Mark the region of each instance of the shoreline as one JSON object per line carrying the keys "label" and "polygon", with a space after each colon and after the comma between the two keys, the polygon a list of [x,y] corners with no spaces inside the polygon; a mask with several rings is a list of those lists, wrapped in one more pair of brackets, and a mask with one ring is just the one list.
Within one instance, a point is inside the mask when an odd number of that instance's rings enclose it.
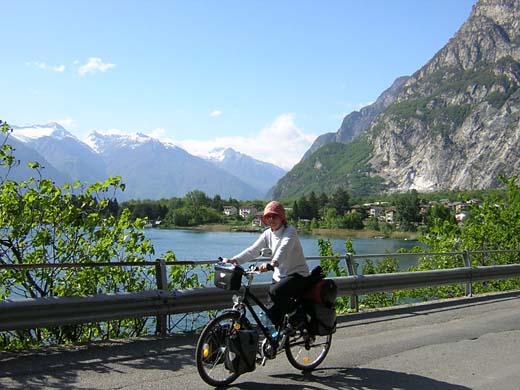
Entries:
{"label": "shoreline", "polygon": [[[379,231],[363,229],[365,230],[336,229],[314,229],[310,232],[302,232],[299,234],[308,234],[314,236],[321,237],[319,236],[338,238],[363,238],[384,239],[407,240],[417,240],[418,236],[418,232],[400,232],[402,231],[393,232],[388,236]],[[264,229],[258,228],[253,228],[245,226],[238,226],[223,224],[209,224],[192,227],[183,227],[182,230],[194,230],[214,232],[260,232]]]}

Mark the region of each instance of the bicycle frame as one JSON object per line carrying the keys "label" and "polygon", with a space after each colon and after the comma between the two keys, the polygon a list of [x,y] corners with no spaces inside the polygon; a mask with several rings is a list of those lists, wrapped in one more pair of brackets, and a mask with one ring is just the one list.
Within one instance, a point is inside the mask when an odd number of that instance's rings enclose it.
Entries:
{"label": "bicycle frame", "polygon": [[[246,271],[245,276],[248,281],[244,286],[245,288],[243,293],[241,296],[235,295],[233,299],[234,304],[233,309],[241,312],[241,315],[245,315],[247,309],[255,321],[255,322],[260,328],[263,334],[269,341],[272,346],[277,346],[278,343],[276,338],[271,335],[268,329],[264,324],[255,311],[252,304],[251,305],[250,299],[254,301],[255,304],[259,306],[262,311],[267,314],[268,310],[266,306],[260,301],[258,297],[253,294],[250,290],[253,278],[253,271]],[[236,298],[237,302],[235,302],[235,296]]]}

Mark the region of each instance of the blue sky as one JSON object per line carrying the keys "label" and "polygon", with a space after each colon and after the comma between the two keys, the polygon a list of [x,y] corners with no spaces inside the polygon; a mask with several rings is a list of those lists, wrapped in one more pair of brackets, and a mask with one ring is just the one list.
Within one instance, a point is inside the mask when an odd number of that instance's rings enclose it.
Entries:
{"label": "blue sky", "polygon": [[318,135],[337,131],[344,115],[374,101],[397,77],[414,73],[443,47],[469,16],[475,0],[266,0],[262,1],[214,0],[141,0],[63,0],[0,0],[1,29],[0,40],[0,118],[13,125],[40,124],[57,121],[82,140],[92,131],[133,133],[139,132],[176,143],[194,154],[202,154],[214,147],[229,146],[254,157],[289,169],[296,163]]}

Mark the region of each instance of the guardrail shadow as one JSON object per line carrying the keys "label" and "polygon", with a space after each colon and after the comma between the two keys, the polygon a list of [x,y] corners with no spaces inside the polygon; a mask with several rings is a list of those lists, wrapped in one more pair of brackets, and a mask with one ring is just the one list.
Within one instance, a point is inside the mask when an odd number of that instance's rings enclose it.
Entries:
{"label": "guardrail shadow", "polygon": [[115,374],[114,367],[124,369],[128,368],[142,370],[150,369],[176,371],[186,366],[194,367],[194,357],[197,335],[191,334],[161,338],[147,338],[96,343],[80,346],[56,347],[24,352],[0,352],[0,389],[42,389],[46,388],[63,389],[69,389],[76,388],[80,375],[85,372],[100,374]]}

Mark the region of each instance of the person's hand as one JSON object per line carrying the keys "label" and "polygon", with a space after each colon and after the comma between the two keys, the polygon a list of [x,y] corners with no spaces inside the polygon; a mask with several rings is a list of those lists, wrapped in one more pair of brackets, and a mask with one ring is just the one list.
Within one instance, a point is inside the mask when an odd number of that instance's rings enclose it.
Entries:
{"label": "person's hand", "polygon": [[237,264],[237,260],[232,258],[224,258],[223,257],[222,262],[226,263]]}
{"label": "person's hand", "polygon": [[268,270],[268,263],[263,263],[261,264],[260,264],[259,268],[260,272],[267,272]]}

